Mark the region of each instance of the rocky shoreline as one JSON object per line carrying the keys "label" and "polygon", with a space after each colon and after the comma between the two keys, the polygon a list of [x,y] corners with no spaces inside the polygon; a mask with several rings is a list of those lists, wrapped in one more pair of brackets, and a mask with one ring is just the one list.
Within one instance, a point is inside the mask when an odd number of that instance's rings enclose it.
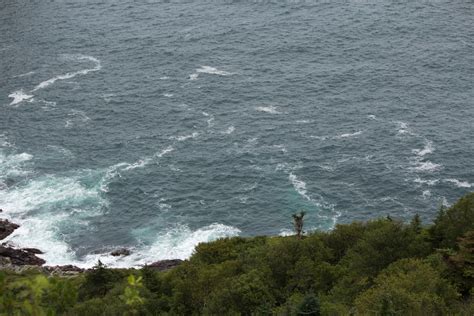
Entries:
{"label": "rocky shoreline", "polygon": [[[46,261],[36,255],[44,253],[40,249],[32,248],[18,248],[13,245],[6,242],[3,242],[0,246],[0,270],[12,270],[19,273],[29,270],[36,270],[47,274],[62,275],[72,275],[81,273],[87,270],[73,265],[51,266],[45,266]],[[184,261],[179,259],[172,259],[168,260],[160,260],[146,265],[147,267],[155,269],[159,271],[166,271],[179,265]],[[6,219],[0,219],[0,242],[13,233],[20,225],[13,223]],[[130,250],[126,248],[120,248],[111,252],[110,255],[115,256],[126,256],[131,254]],[[3,211],[1,208],[0,213]]]}

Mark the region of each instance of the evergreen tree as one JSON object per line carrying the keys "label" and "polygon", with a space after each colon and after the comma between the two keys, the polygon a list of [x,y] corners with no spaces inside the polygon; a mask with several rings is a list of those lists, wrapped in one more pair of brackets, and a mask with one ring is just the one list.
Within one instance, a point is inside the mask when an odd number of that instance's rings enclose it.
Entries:
{"label": "evergreen tree", "polygon": [[320,314],[320,303],[318,297],[313,293],[306,295],[301,303],[298,307],[297,311],[297,315],[304,315],[319,316]]}
{"label": "evergreen tree", "polygon": [[415,214],[415,215],[411,221],[410,223],[410,227],[412,228],[414,232],[418,234],[421,232],[422,228],[422,223],[419,214]]}

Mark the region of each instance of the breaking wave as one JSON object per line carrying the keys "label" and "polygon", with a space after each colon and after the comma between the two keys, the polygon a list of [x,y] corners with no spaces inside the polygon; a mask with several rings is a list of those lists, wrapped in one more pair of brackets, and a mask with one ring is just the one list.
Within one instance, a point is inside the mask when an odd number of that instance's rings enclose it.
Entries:
{"label": "breaking wave", "polygon": [[134,248],[131,255],[124,257],[114,257],[107,253],[99,254],[91,254],[86,256],[84,261],[77,265],[89,267],[97,263],[97,260],[101,260],[105,264],[112,267],[136,267],[159,260],[168,259],[187,259],[192,255],[196,246],[200,243],[212,241],[220,238],[236,236],[242,231],[237,228],[218,223],[214,223],[192,231],[187,225],[178,225],[156,235],[152,243]]}

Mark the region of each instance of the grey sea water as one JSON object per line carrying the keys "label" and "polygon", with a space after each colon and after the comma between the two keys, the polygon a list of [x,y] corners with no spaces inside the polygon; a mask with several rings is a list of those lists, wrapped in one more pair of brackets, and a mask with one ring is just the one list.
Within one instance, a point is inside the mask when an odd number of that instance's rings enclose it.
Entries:
{"label": "grey sea water", "polygon": [[[73,263],[87,267],[99,259],[113,266],[130,266],[165,258],[187,258],[197,243],[231,235],[288,234],[291,229],[291,213],[303,209],[307,211],[306,229],[330,229],[335,224],[389,215],[408,221],[416,212],[426,221],[432,220],[440,204],[450,204],[474,186],[474,106],[474,34],[472,1],[343,1],[267,2],[55,1],[1,1],[0,6],[0,206],[2,215],[22,225],[8,240],[18,245],[41,248],[49,264]],[[132,247],[133,255],[120,259],[108,257],[105,253],[120,246]]]}

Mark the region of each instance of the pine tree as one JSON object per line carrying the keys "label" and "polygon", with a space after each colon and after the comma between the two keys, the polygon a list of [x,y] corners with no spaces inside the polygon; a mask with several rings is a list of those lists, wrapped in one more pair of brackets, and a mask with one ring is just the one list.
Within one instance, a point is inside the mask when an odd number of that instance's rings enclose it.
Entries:
{"label": "pine tree", "polygon": [[415,214],[415,215],[411,221],[410,224],[411,227],[416,234],[419,234],[421,232],[422,228],[422,223],[419,215],[417,214]]}

